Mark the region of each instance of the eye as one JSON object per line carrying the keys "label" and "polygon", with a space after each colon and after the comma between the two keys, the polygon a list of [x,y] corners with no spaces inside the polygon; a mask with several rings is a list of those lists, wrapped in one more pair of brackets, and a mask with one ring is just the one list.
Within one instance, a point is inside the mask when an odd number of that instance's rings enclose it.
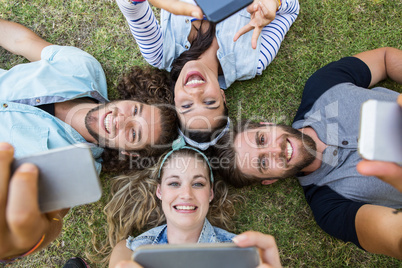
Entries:
{"label": "eye", "polygon": [[168,186],[177,187],[179,186],[179,183],[177,182],[170,182],[168,185]]}
{"label": "eye", "polygon": [[188,104],[187,104],[180,106],[184,109],[187,109],[191,107],[192,105],[192,103]]}
{"label": "eye", "polygon": [[265,170],[268,169],[269,165],[269,162],[267,158],[262,158],[260,163],[261,163],[262,170],[263,169]]}
{"label": "eye", "polygon": [[135,140],[136,136],[136,132],[133,128],[133,134],[132,132],[133,140]]}
{"label": "eye", "polygon": [[216,103],[216,101],[215,100],[212,100],[208,101],[203,102],[207,105],[212,105]]}
{"label": "eye", "polygon": [[201,188],[205,186],[205,184],[200,182],[196,182],[198,183],[194,183],[193,186],[193,187],[197,188]]}
{"label": "eye", "polygon": [[261,135],[259,139],[260,145],[263,145],[265,143],[265,139],[264,135]]}
{"label": "eye", "polygon": [[134,115],[136,115],[138,111],[138,107],[136,106],[135,105],[134,111]]}

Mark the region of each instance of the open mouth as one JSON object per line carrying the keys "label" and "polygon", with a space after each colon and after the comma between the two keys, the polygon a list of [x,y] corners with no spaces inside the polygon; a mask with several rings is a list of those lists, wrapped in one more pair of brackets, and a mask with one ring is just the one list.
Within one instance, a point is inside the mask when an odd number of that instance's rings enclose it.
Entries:
{"label": "open mouth", "polygon": [[293,155],[293,148],[289,140],[287,140],[286,143],[286,155],[287,161],[288,163],[291,159]]}
{"label": "open mouth", "polygon": [[188,72],[185,82],[185,86],[195,86],[200,85],[206,83],[204,77],[198,72],[190,72],[189,74]]}
{"label": "open mouth", "polygon": [[112,112],[110,112],[105,116],[104,121],[104,126],[107,133],[110,134],[111,130],[112,126],[111,128],[112,118]]}
{"label": "open mouth", "polygon": [[180,205],[176,206],[173,206],[175,210],[184,211],[194,211],[198,208],[195,206],[185,206]]}

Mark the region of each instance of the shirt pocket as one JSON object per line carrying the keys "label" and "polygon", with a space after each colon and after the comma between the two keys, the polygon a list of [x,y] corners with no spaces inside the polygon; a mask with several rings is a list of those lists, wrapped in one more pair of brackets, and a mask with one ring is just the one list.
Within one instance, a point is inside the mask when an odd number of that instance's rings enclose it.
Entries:
{"label": "shirt pocket", "polygon": [[48,150],[48,145],[49,129],[46,127],[38,127],[18,125],[14,125],[11,130],[11,143],[15,148],[15,157],[19,157],[36,153]]}

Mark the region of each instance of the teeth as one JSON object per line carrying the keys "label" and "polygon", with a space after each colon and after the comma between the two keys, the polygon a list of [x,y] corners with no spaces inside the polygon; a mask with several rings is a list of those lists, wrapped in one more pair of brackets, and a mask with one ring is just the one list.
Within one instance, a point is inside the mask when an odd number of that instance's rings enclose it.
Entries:
{"label": "teeth", "polygon": [[181,210],[195,210],[195,206],[176,206],[176,209]]}
{"label": "teeth", "polygon": [[110,115],[112,114],[108,114],[105,118],[104,120],[104,124],[106,129],[109,134],[110,132],[110,127],[109,123],[111,119],[110,120]]}
{"label": "teeth", "polygon": [[288,141],[287,143],[287,160],[289,161],[291,158],[293,151],[293,149],[290,143]]}
{"label": "teeth", "polygon": [[199,84],[203,84],[206,82],[202,80],[190,80],[192,81],[188,81],[186,84],[186,86],[190,85]]}

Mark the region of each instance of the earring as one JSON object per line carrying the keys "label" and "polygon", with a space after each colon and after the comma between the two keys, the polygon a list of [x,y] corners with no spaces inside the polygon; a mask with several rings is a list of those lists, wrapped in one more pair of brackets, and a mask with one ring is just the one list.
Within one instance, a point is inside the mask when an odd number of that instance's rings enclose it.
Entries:
{"label": "earring", "polygon": [[209,202],[213,201],[211,200],[210,198]]}

